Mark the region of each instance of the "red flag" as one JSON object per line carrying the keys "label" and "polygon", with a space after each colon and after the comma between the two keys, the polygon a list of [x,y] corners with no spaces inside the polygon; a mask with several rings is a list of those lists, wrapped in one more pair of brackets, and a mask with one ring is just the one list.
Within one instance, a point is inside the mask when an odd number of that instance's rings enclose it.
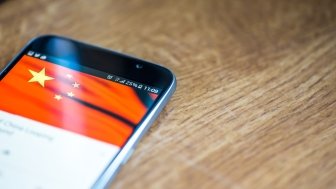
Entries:
{"label": "red flag", "polygon": [[11,70],[3,79],[0,83],[0,92],[1,98],[0,105],[0,109],[11,113],[16,114],[76,133],[120,146],[122,146],[132,132],[134,127],[143,117],[147,110],[137,95],[133,88],[77,71],[28,56],[24,56]]}

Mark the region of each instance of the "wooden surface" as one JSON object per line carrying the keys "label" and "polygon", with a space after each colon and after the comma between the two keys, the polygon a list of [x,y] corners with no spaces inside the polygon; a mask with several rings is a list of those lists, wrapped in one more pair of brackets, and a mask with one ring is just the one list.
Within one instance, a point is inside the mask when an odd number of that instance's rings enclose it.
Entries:
{"label": "wooden surface", "polygon": [[293,1],[289,0],[275,1],[244,1],[240,0],[224,1],[196,1],[192,0],[170,1],[147,0],[115,1],[105,0],[90,1],[42,0],[38,1],[14,0],[0,2],[0,65],[5,65],[29,39],[37,35],[51,33],[67,36],[150,60],[171,68],[177,76],[178,84],[176,93],[150,131],[144,138],[129,161],[122,169],[111,187],[116,189],[123,188],[220,188],[246,189],[259,188],[320,188],[336,188],[336,8],[336,1]]}

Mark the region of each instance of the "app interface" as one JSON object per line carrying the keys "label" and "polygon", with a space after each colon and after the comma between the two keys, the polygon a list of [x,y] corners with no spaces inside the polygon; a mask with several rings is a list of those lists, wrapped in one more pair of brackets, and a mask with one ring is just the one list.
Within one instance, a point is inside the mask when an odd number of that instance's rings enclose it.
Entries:
{"label": "app interface", "polygon": [[[45,58],[37,57],[29,53],[22,57],[0,82],[0,188],[90,188],[113,159],[125,143],[158,96],[159,90],[152,87],[109,74],[105,75],[89,68],[70,69],[63,65],[54,63]],[[147,89],[151,88],[152,92]]]}

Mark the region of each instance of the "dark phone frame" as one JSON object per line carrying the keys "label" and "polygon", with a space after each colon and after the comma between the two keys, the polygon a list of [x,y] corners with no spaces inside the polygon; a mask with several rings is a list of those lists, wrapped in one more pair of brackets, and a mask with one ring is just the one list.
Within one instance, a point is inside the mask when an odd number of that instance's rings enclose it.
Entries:
{"label": "dark phone frame", "polygon": [[[51,35],[44,35],[36,38],[29,42],[14,60],[1,72],[0,79],[4,77],[21,57],[31,50],[44,54],[51,55],[72,63],[66,66],[76,70],[76,64],[113,74],[135,81],[163,89],[168,88],[174,78],[174,76],[171,71],[163,67],[138,58],[133,57],[103,48],[91,45],[71,39],[59,36]],[[138,64],[143,65],[139,70]]]}
{"label": "dark phone frame", "polygon": [[[173,73],[168,69],[141,59],[106,49],[81,42],[61,36],[51,35],[45,35],[32,39],[0,73],[0,81],[30,49],[31,50],[41,53],[57,57],[74,63],[65,66],[76,70],[76,65],[81,65],[116,75],[151,86],[157,87],[161,89],[161,91],[154,103],[148,110],[146,114],[134,130],[132,134],[121,148],[119,152],[116,156],[109,164],[91,188],[104,188],[109,185],[122,165],[125,164],[132,153],[137,144],[153,123],[174,92],[176,87],[176,79]],[[138,68],[137,63],[142,65],[141,69]],[[92,64],[95,62],[99,62],[96,64]]]}

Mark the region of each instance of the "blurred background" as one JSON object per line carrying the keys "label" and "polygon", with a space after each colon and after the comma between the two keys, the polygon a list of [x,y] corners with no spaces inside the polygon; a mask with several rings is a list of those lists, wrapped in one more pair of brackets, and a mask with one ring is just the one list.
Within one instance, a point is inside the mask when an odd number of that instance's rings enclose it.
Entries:
{"label": "blurred background", "polygon": [[44,34],[53,34],[62,35],[122,52],[158,63],[171,69],[177,76],[178,85],[176,93],[150,131],[144,138],[133,155],[112,184],[111,188],[309,188],[336,188],[336,162],[336,89],[335,85],[336,73],[336,1],[330,0],[281,0],[250,0],[179,0],[98,0],[94,1],[64,0],[0,0],[0,64],[1,68],[33,37]]}

